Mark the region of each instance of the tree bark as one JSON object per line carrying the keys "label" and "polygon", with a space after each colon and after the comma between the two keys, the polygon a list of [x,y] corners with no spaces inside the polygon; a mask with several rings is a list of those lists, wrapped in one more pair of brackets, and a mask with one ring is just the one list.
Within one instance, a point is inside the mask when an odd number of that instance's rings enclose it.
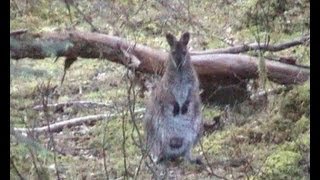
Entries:
{"label": "tree bark", "polygon": [[[10,36],[10,51],[12,59],[31,58],[40,59],[53,56],[64,56],[68,58],[80,57],[85,58],[103,58],[124,65],[129,68],[133,68],[138,71],[145,73],[156,73],[162,75],[164,68],[164,64],[169,54],[161,50],[154,49],[140,44],[134,43],[118,37],[97,33],[74,31],[67,31],[63,32],[50,32],[39,34],[31,34],[27,33],[19,36]],[[226,88],[236,85],[241,92],[245,91],[245,79],[258,78],[258,69],[259,59],[248,55],[232,54],[204,54],[191,52],[191,59],[199,76],[201,86],[204,90],[204,94],[209,95],[213,93],[215,98],[219,97],[219,88],[223,87],[222,93],[228,92]],[[270,80],[277,83],[286,85],[291,84],[297,84],[302,83],[309,79],[310,69],[265,59],[267,71],[267,75]],[[237,96],[237,90],[231,89],[229,93],[235,93],[236,96],[227,96],[232,99]],[[295,45],[300,44],[295,41]]]}

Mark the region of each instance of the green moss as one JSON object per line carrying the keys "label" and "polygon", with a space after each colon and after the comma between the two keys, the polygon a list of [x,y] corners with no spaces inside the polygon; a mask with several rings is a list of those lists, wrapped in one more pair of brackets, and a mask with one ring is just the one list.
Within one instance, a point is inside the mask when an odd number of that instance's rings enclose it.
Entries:
{"label": "green moss", "polygon": [[207,138],[203,140],[203,146],[205,150],[208,154],[212,154],[212,155],[216,154],[222,150],[222,148],[221,141],[215,140],[213,141],[208,138]]}
{"label": "green moss", "polygon": [[280,150],[283,151],[288,151],[297,152],[299,151],[298,148],[297,144],[293,141],[287,141],[283,143],[284,144],[279,145],[277,149],[280,151]]}
{"label": "green moss", "polygon": [[219,109],[214,106],[212,107],[205,106],[202,112],[204,121],[209,120],[207,121],[212,121],[212,119],[216,116],[217,116],[222,112]]}
{"label": "green moss", "polygon": [[299,135],[295,142],[299,148],[300,151],[306,152],[310,151],[310,134],[311,133],[307,132],[303,134],[301,134]]}
{"label": "green moss", "polygon": [[293,124],[291,120],[289,119],[283,118],[280,114],[276,114],[271,117],[271,121],[267,123],[263,124],[263,129],[267,130],[265,131],[270,131],[270,130],[274,132],[283,132],[289,130]]}
{"label": "green moss", "polygon": [[309,120],[306,116],[302,116],[295,124],[293,130],[292,129],[292,134],[293,138],[297,137],[301,134],[305,132],[309,129],[310,129],[310,118]]}
{"label": "green moss", "polygon": [[306,82],[303,86],[299,86],[294,88],[292,91],[287,94],[280,105],[280,113],[281,113],[283,117],[296,121],[301,118],[301,117],[304,113],[308,118],[310,114],[310,83]]}
{"label": "green moss", "polygon": [[[223,131],[220,131],[216,133],[214,133],[204,138],[203,137],[202,143],[204,150],[204,151],[208,153],[208,155],[212,155],[223,154],[225,153],[224,145],[227,138],[230,134],[230,132],[232,132],[231,128]],[[197,147],[196,150],[198,149]]]}
{"label": "green moss", "polygon": [[266,179],[291,179],[292,177],[296,177],[296,178],[300,177],[301,170],[300,169],[298,163],[301,158],[302,158],[300,154],[295,152],[289,151],[283,151],[279,150],[270,155],[266,161],[264,166],[263,167],[261,178]]}

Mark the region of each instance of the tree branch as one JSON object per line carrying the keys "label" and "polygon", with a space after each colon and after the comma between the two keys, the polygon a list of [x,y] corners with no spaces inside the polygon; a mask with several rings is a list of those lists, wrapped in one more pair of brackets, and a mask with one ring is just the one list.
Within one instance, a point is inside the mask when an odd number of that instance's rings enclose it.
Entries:
{"label": "tree branch", "polygon": [[28,30],[26,29],[22,29],[18,30],[12,31],[10,33],[10,36],[14,36],[19,35],[26,33],[27,33]]}
{"label": "tree branch", "polygon": [[[108,118],[116,117],[119,114],[100,114],[96,115],[90,115],[88,116],[75,118],[63,121],[62,121],[48,125],[43,126],[41,127],[37,127],[32,129],[28,128],[14,128],[13,130],[17,132],[24,133],[26,133],[30,131],[40,133],[47,132],[50,127],[50,129],[51,132],[56,132],[60,131],[66,126],[74,126],[79,125],[83,123],[88,123],[92,122],[97,121]],[[140,113],[145,111],[145,109],[143,108],[135,110],[135,113]]]}
{"label": "tree branch", "polygon": [[[48,108],[58,108],[64,106],[71,106],[76,105],[76,106],[93,107],[91,106],[96,107],[110,107],[113,105],[109,104],[102,103],[87,101],[73,101],[71,102],[65,102],[52,104],[48,104],[47,107]],[[32,108],[35,110],[43,110],[43,105],[37,105]]]}
{"label": "tree branch", "polygon": [[274,52],[279,51],[293,47],[299,45],[301,45],[309,41],[310,41],[310,35],[306,35],[298,39],[279,44],[275,45],[265,44],[261,44],[253,43],[246,45],[240,45],[232,47],[218,49],[203,51],[195,51],[191,52],[192,55],[196,55],[213,54],[225,53],[236,54],[254,50],[261,50]]}

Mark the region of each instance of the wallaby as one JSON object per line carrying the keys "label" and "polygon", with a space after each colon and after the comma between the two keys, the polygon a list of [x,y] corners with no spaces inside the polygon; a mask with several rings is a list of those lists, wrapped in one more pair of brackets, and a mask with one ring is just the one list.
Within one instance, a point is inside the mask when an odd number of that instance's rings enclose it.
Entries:
{"label": "wallaby", "polygon": [[166,34],[167,41],[170,46],[170,51],[166,66],[166,69],[162,78],[158,84],[153,89],[146,107],[145,119],[145,128],[148,148],[152,159],[156,162],[160,162],[164,160],[170,160],[175,159],[181,156],[192,163],[202,164],[200,158],[193,158],[191,154],[192,147],[197,143],[202,134],[202,125],[201,102],[199,94],[199,84],[197,75],[191,63],[190,56],[187,47],[190,37],[190,33],[186,32],[181,37],[179,41],[170,33]]}

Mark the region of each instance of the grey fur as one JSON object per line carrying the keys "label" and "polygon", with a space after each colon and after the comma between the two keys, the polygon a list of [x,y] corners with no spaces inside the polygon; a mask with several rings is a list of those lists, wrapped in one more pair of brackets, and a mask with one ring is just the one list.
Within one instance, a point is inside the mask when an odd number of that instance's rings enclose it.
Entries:
{"label": "grey fur", "polygon": [[198,141],[202,134],[202,125],[201,102],[199,95],[199,84],[197,75],[191,63],[187,46],[190,36],[188,32],[185,32],[178,42],[172,34],[167,34],[166,36],[170,49],[169,57],[167,63],[165,72],[160,82],[155,87],[152,92],[148,102],[144,119],[147,139],[147,146],[153,159],[157,162],[182,156],[189,161],[200,163],[200,160],[192,158],[191,152],[192,148]]}

